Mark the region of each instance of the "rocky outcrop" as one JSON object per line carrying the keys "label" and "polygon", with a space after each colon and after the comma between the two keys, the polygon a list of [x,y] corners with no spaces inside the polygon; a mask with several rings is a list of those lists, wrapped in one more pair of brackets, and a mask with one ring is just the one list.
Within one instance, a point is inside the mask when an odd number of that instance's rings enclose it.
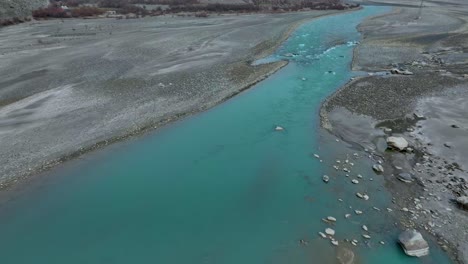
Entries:
{"label": "rocky outcrop", "polygon": [[399,242],[403,249],[405,253],[409,256],[421,257],[429,254],[429,246],[422,236],[418,231],[410,229],[405,231],[399,235]]}
{"label": "rocky outcrop", "polygon": [[386,140],[388,147],[396,150],[403,151],[407,148],[409,144],[408,143],[406,139],[402,137],[397,137],[391,136],[392,137],[388,137]]}
{"label": "rocky outcrop", "polygon": [[4,21],[17,20],[24,20],[31,17],[32,11],[41,7],[47,6],[49,2],[48,0],[0,0],[0,22]]}

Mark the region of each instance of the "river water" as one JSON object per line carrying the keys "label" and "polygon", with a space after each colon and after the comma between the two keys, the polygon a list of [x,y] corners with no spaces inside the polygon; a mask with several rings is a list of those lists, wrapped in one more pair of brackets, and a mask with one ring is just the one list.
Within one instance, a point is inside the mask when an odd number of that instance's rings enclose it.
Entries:
{"label": "river water", "polygon": [[[249,90],[211,110],[172,124],[144,137],[112,146],[55,169],[35,184],[14,195],[0,206],[0,261],[7,264],[167,263],[336,263],[335,246],[316,234],[330,225],[320,220],[331,215],[339,219],[333,226],[339,244],[355,251],[357,263],[432,263],[437,264],[450,263],[445,255],[431,242],[431,256],[419,259],[404,256],[395,241],[399,231],[394,227],[395,217],[384,208],[392,207],[390,194],[385,191],[383,178],[370,171],[371,164],[360,151],[353,149],[320,129],[318,111],[322,101],[355,74],[350,69],[353,46],[361,38],[355,27],[367,17],[389,11],[380,7],[367,7],[360,11],[321,18],[301,26],[270,59],[276,59],[287,53],[296,54],[286,67]],[[354,163],[347,178],[345,171],[332,169],[336,159]],[[368,193],[371,199],[365,201],[354,196],[357,191]],[[371,239],[363,239],[362,224],[368,225]],[[359,173],[363,176],[358,185],[350,182]],[[322,183],[322,174],[330,175],[330,184]],[[353,246],[343,239],[358,239],[358,246]],[[285,131],[273,131],[276,124],[284,127]],[[355,215],[354,209],[363,211],[362,215]],[[346,213],[352,214],[351,218],[344,219]],[[312,154],[320,154],[320,160]]]}

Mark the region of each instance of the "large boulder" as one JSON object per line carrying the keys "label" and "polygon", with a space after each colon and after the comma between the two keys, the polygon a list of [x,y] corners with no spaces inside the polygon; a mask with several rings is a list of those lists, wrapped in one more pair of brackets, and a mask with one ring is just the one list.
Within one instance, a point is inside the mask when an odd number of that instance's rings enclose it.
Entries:
{"label": "large boulder", "polygon": [[410,183],[414,181],[413,177],[410,173],[402,172],[397,175],[397,179],[403,182]]}
{"label": "large boulder", "polygon": [[406,139],[402,137],[398,137],[390,136],[392,137],[388,137],[386,141],[389,148],[395,149],[400,151],[404,151],[409,145]]}
{"label": "large boulder", "polygon": [[468,196],[461,196],[456,199],[456,202],[463,208],[468,210]]}
{"label": "large boulder", "polygon": [[428,243],[427,243],[419,232],[413,229],[410,229],[405,231],[399,235],[399,242],[403,249],[405,253],[409,256],[421,257],[429,254],[429,247]]}

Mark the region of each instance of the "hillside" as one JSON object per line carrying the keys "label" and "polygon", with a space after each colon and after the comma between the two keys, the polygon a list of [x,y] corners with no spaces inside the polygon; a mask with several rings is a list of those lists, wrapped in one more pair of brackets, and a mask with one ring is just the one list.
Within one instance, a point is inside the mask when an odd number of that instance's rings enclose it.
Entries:
{"label": "hillside", "polygon": [[0,22],[2,21],[16,19],[14,18],[22,19],[30,17],[32,10],[47,5],[49,1],[47,0],[0,0]]}

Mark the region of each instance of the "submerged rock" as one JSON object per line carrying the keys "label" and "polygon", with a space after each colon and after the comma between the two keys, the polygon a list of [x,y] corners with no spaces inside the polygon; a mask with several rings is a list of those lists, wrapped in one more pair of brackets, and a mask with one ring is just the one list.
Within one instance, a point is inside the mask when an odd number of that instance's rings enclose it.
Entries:
{"label": "submerged rock", "polygon": [[386,139],[387,144],[389,148],[395,149],[400,151],[404,151],[408,146],[409,145],[406,139],[402,137],[397,137],[391,136]]}
{"label": "submerged rock", "polygon": [[400,173],[397,175],[397,179],[403,182],[409,183],[413,182],[413,176],[409,173]]}
{"label": "submerged rock", "polygon": [[421,257],[429,254],[429,247],[428,243],[427,243],[419,232],[413,229],[410,229],[405,231],[399,235],[399,242],[403,249],[405,253],[409,256]]}
{"label": "submerged rock", "polygon": [[343,247],[339,247],[337,250],[336,256],[338,260],[339,264],[352,264],[354,263],[355,255],[352,250]]}
{"label": "submerged rock", "polygon": [[284,128],[280,126],[276,126],[275,129],[275,131],[283,131],[284,129]]}

